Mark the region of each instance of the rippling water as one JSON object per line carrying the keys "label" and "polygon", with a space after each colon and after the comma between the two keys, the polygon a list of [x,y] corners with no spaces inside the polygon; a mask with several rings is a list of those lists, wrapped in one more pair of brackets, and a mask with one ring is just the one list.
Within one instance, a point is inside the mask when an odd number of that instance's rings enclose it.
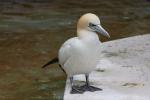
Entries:
{"label": "rippling water", "polygon": [[[21,100],[19,99],[28,100],[50,100],[54,99],[59,100],[63,98],[63,94],[65,83],[66,77],[56,64],[46,69],[41,69],[41,66],[47,62],[50,59],[56,56],[59,48],[63,42],[67,39],[76,35],[76,23],[78,19],[81,15],[85,13],[90,12],[97,14],[100,18],[101,22],[105,29],[109,32],[111,36],[111,40],[137,35],[141,34],[150,33],[150,0],[102,0],[82,0],[78,1],[72,0],[73,1],[65,0],[31,0],[32,2],[28,2],[29,0],[23,1],[25,0],[1,0],[0,5],[0,71],[0,100]],[[105,37],[100,37],[102,41],[108,41]]]}

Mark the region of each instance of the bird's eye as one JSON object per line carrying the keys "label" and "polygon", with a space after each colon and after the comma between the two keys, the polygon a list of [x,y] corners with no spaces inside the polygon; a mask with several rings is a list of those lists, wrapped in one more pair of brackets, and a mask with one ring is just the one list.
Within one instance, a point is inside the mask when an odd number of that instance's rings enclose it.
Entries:
{"label": "bird's eye", "polygon": [[89,26],[92,27],[97,26],[95,24],[91,23],[89,23]]}

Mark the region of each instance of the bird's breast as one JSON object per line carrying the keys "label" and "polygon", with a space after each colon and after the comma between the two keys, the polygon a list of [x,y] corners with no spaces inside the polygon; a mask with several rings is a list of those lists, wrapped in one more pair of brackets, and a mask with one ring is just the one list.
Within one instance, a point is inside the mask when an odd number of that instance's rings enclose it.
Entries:
{"label": "bird's breast", "polygon": [[99,41],[95,41],[95,42],[88,43],[84,43],[84,52],[83,50],[81,55],[83,56],[81,56],[84,60],[85,58],[86,63],[89,65],[93,65],[93,66],[98,62],[100,54],[100,42]]}

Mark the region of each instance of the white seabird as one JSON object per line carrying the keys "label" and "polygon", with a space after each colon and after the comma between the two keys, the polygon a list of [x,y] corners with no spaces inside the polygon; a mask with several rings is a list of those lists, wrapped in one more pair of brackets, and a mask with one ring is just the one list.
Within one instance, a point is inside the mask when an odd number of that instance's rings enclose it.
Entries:
{"label": "white seabird", "polygon": [[[91,91],[91,92],[95,91],[102,90],[102,89],[92,86],[90,86],[89,81],[89,73],[93,71],[96,67],[97,64],[99,60],[100,50],[101,43],[97,34],[98,33],[99,33],[107,37],[110,37],[107,31],[105,31],[102,27],[99,19],[97,15],[90,13],[89,13],[82,15],[77,24],[77,37],[74,37],[66,41],[61,47],[58,54],[58,60],[60,65],[66,73],[67,75],[70,79],[72,89],[70,93],[82,93],[85,91]],[[85,74],[86,79],[86,83],[84,86],[78,87],[73,85],[73,76],[78,74]],[[49,64],[47,64],[42,67],[44,67]],[[57,60],[56,58],[54,61],[54,63],[56,59]],[[52,63],[53,61],[49,62]]]}

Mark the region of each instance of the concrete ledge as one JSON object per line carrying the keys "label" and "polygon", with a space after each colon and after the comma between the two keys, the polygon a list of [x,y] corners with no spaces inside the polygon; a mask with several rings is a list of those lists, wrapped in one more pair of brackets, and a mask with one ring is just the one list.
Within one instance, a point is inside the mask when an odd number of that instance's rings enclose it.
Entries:
{"label": "concrete ledge", "polygon": [[[83,94],[70,94],[70,83],[68,79],[66,82],[66,87],[64,95],[64,100],[150,100],[150,34],[146,34],[148,35],[136,36],[112,41],[103,43],[102,54],[100,58],[100,62],[98,65],[96,70],[90,74],[90,81],[93,86],[95,86],[99,87],[103,89],[103,91],[91,92],[86,92]],[[81,83],[86,79],[81,75],[75,76],[76,82],[81,82]]]}

